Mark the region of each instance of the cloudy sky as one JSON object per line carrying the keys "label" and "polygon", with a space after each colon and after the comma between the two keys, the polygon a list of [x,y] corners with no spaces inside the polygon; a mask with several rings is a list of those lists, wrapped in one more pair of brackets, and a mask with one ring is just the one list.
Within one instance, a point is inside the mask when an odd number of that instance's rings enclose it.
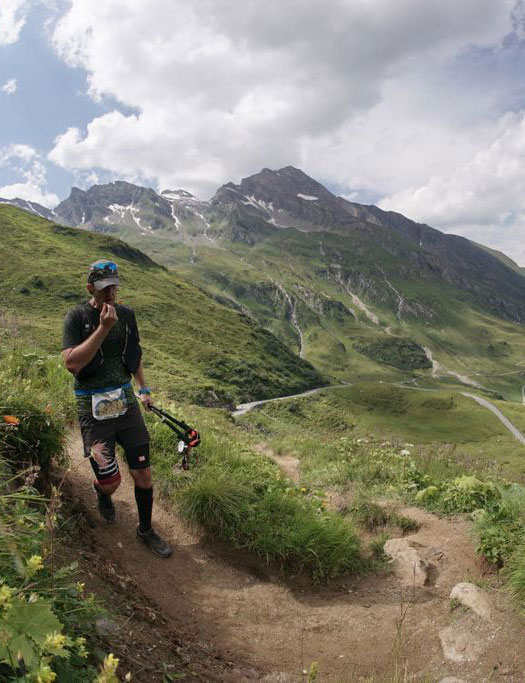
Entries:
{"label": "cloudy sky", "polygon": [[525,266],[525,0],[323,0],[195,0],[110,0],[0,0],[0,197],[24,197],[52,207],[69,194],[70,187],[123,179],[161,189],[185,188],[206,200],[221,183],[255,173],[264,167],[298,166],[339,194],[361,203],[372,203],[502,250]]}

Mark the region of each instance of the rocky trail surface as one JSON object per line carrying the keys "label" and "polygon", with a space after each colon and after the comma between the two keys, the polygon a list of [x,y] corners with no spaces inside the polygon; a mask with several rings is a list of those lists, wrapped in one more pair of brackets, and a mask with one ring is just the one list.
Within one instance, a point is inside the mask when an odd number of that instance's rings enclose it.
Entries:
{"label": "rocky trail surface", "polygon": [[[512,610],[505,595],[495,588],[495,576],[484,577],[490,590],[482,591],[480,614],[471,604],[473,588],[463,590],[465,603],[456,597],[451,606],[450,593],[458,583],[478,584],[483,578],[466,520],[441,519],[419,509],[406,508],[399,511],[419,521],[420,531],[400,539],[423,572],[421,580],[413,581],[401,555],[393,564],[393,572],[347,578],[316,588],[295,578],[285,580],[278,572],[267,570],[261,560],[228,549],[188,527],[170,507],[157,500],[154,512],[155,527],[174,544],[174,555],[167,561],[152,556],[135,538],[136,516],[132,482],[127,473],[114,497],[119,520],[111,526],[97,517],[91,470],[82,457],[79,436],[73,433],[69,445],[72,467],[67,476],[69,487],[91,521],[93,542],[89,547],[90,566],[95,575],[109,564],[120,577],[120,599],[129,601],[128,611],[147,610],[155,623],[164,625],[149,648],[154,658],[166,657],[174,649],[185,663],[186,680],[261,681],[280,683],[303,681],[312,662],[318,662],[320,681],[358,681],[374,675],[373,681],[389,681],[393,670],[409,671],[412,680],[441,681],[448,676],[463,681],[524,681],[523,621]],[[151,674],[143,666],[135,668],[133,681],[166,681],[161,674]],[[125,638],[129,647],[140,651],[140,632]],[[129,626],[125,621],[116,627],[124,634]]]}

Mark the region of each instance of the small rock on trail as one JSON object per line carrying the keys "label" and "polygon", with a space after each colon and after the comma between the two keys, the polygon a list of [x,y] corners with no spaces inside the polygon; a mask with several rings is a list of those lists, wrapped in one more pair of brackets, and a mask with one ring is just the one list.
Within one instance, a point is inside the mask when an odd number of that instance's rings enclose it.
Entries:
{"label": "small rock on trail", "polygon": [[439,637],[445,658],[456,663],[474,662],[478,660],[487,647],[489,635],[491,634],[480,632],[471,619],[464,619],[457,623],[447,627],[439,631]]}
{"label": "small rock on trail", "polygon": [[450,594],[450,598],[458,600],[460,603],[474,611],[477,615],[486,620],[491,620],[492,605],[488,594],[477,586],[471,583],[460,583],[455,585]]}
{"label": "small rock on trail", "polygon": [[386,541],[384,548],[384,553],[389,557],[393,564],[396,575],[406,586],[416,586],[420,587],[429,585],[432,581],[432,574],[433,566],[421,557],[418,551],[407,538],[396,538]]}

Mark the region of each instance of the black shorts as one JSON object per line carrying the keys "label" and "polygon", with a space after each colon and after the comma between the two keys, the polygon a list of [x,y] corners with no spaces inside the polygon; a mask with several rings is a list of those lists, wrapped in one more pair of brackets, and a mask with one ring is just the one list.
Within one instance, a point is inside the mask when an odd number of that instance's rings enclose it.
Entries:
{"label": "black shorts", "polygon": [[[115,445],[118,444],[123,448],[129,469],[141,470],[150,466],[149,449],[149,435],[138,403],[134,401],[129,406],[125,414],[119,417],[102,420],[97,420],[91,415],[84,415],[79,418],[80,428],[84,446],[85,457],[89,457],[93,470],[98,481],[105,484],[112,483],[120,479],[120,475],[118,463],[115,453]],[[103,451],[103,459],[93,455],[93,451]]]}

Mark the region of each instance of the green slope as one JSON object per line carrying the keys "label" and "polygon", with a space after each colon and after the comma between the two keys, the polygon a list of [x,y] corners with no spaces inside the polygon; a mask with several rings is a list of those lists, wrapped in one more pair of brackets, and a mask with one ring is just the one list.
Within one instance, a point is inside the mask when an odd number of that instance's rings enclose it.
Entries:
{"label": "green slope", "polygon": [[[437,277],[418,280],[410,274],[409,265],[415,253],[412,248],[402,262],[358,230],[344,238],[328,233],[304,233],[289,229],[276,231],[252,246],[237,242],[222,242],[222,248],[196,246],[192,248],[159,235],[125,237],[180,274],[210,291],[217,300],[234,308],[245,310],[298,354],[301,340],[292,320],[290,300],[294,303],[297,322],[302,334],[303,356],[332,379],[348,381],[381,379],[392,381],[416,377],[431,386],[437,382],[430,369],[403,369],[403,363],[393,364],[381,362],[380,354],[363,354],[359,350],[390,344],[395,347],[398,338],[430,349],[434,358],[442,367],[440,381],[463,387],[457,375],[463,376],[510,400],[521,400],[521,385],[525,383],[524,365],[525,341],[523,326],[502,319],[483,311],[469,293],[453,287]],[[355,304],[349,291],[358,296],[377,319],[377,324]],[[409,309],[398,316],[398,301],[394,290],[402,291]],[[362,285],[348,288],[339,279],[339,273],[347,274]]]}
{"label": "green slope", "polygon": [[1,206],[0,211],[0,240],[3,246],[0,272],[3,294],[1,309],[15,315],[22,339],[34,342],[36,346],[55,352],[60,348],[62,319],[68,308],[88,298],[84,288],[87,265],[98,258],[109,257],[118,261],[122,273],[120,293],[123,302],[136,310],[146,355],[146,368],[152,383],[176,398],[188,398],[202,402],[222,403],[294,392],[324,383],[323,379],[309,363],[297,357],[280,341],[253,320],[216,302],[202,290],[163,268],[136,249],[112,237],[55,225],[10,206]]}

